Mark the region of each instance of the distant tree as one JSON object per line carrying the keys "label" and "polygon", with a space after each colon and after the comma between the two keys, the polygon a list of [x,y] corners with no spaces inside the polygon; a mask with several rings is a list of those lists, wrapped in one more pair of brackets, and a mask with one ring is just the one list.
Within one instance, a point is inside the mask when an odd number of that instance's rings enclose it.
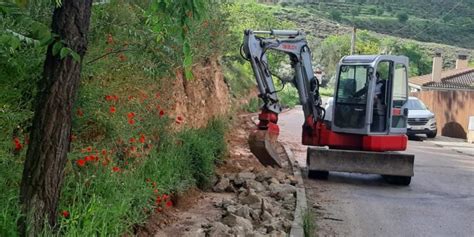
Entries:
{"label": "distant tree", "polygon": [[404,23],[408,21],[409,17],[407,13],[405,12],[399,12],[397,15],[398,21],[402,23]]}
{"label": "distant tree", "polygon": [[359,15],[359,9],[357,8],[352,8],[351,11],[351,15],[354,17]]}
{"label": "distant tree", "polygon": [[377,15],[380,16],[384,14],[384,9],[382,8],[378,8],[377,11]]}
{"label": "distant tree", "polygon": [[375,7],[370,7],[368,10],[369,14],[374,15],[376,14],[377,10]]}
{"label": "distant tree", "polygon": [[444,23],[450,22],[453,18],[451,15],[448,14],[444,16],[443,17],[442,19]]}
{"label": "distant tree", "polygon": [[336,21],[340,21],[342,18],[342,13],[339,11],[335,9],[332,9],[330,12],[330,18]]}

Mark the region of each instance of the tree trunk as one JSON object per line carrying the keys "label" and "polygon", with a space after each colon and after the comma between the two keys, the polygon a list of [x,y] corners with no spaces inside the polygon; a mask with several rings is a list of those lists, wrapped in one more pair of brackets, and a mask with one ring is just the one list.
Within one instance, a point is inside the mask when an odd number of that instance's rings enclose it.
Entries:
{"label": "tree trunk", "polygon": [[87,35],[89,28],[92,0],[63,0],[62,5],[53,11],[52,32],[57,35],[64,43],[64,47],[68,47],[80,55],[81,61],[75,61],[70,55],[61,59],[59,54],[53,55],[53,42],[48,48],[44,65],[43,77],[40,81],[32,127],[23,173],[20,192],[20,203],[23,216],[18,222],[19,232],[21,236],[34,236],[41,232],[46,222],[53,228],[55,227],[59,200],[63,179],[63,175],[70,143],[72,112],[78,86],[80,81],[81,63],[87,48]]}

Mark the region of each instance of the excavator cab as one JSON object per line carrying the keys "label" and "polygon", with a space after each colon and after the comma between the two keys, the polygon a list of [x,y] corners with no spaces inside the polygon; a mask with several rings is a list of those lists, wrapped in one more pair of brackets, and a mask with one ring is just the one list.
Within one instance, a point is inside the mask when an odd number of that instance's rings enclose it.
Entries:
{"label": "excavator cab", "polygon": [[407,72],[408,58],[404,56],[378,55],[353,55],[341,58],[338,68],[333,111],[325,111],[328,113],[332,113],[331,130],[335,132],[366,135],[387,135],[406,134],[406,129],[407,111],[403,111],[402,107],[408,99],[407,90]]}

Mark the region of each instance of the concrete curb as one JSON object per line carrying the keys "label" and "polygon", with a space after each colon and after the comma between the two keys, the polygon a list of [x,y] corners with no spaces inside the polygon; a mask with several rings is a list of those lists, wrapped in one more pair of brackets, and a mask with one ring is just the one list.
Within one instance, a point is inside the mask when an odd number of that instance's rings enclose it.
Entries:
{"label": "concrete curb", "polygon": [[294,218],[289,237],[304,237],[303,221],[303,217],[304,213],[307,209],[307,203],[305,190],[301,170],[297,162],[294,158],[294,154],[289,147],[282,144],[283,147],[287,155],[290,162],[293,173],[297,181],[296,190],[297,197],[296,198],[296,206],[294,214]]}

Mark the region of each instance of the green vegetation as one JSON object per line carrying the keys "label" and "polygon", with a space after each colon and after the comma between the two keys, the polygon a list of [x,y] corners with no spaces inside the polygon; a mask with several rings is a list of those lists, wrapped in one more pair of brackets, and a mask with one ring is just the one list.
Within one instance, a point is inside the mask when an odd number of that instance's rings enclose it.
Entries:
{"label": "green vegetation", "polygon": [[316,218],[312,210],[310,209],[305,209],[303,215],[303,227],[304,235],[305,237],[309,237],[316,236],[316,222],[315,218]]}
{"label": "green vegetation", "polygon": [[[428,74],[431,70],[431,58],[429,53],[419,47],[417,44],[400,42],[392,39],[382,39],[366,31],[358,31],[357,33],[356,54],[380,54],[388,52],[397,55],[404,55],[410,58],[410,76]],[[336,69],[336,65],[343,56],[350,54],[350,46],[351,36],[347,34],[338,36],[334,35],[329,37],[324,40],[315,51],[315,61],[319,62],[326,69],[326,74],[330,77],[334,75]]]}
{"label": "green vegetation", "polygon": [[397,18],[400,23],[404,23],[408,21],[409,17],[407,13],[403,12],[399,12],[398,14],[397,12]]}
{"label": "green vegetation", "polygon": [[[225,155],[226,149],[224,136],[226,129],[219,120],[211,121],[205,129],[187,129],[182,127],[187,118],[180,114],[173,114],[169,88],[176,74],[183,74],[192,81],[191,66],[205,65],[207,61],[219,59],[232,96],[236,99],[246,96],[255,85],[250,65],[239,56],[239,49],[244,29],[295,28],[293,23],[277,21],[273,14],[278,8],[260,5],[252,1],[242,1],[217,6],[199,5],[202,15],[191,17],[185,7],[176,1],[113,0],[109,3],[94,5],[89,36],[89,48],[83,63],[81,86],[74,109],[71,143],[59,207],[59,218],[58,234],[68,236],[115,236],[132,233],[136,225],[143,224],[152,212],[159,212],[173,204],[174,196],[192,187],[207,188],[210,184],[216,162]],[[33,1],[20,4],[0,3],[0,132],[7,135],[0,138],[0,197],[0,236],[17,236],[16,223],[20,217],[18,196],[36,94],[39,89],[37,83],[41,76],[47,46],[55,36],[49,35],[52,15],[51,1]],[[295,105],[295,89],[286,88],[282,94],[282,104]],[[261,102],[255,97],[245,109],[255,111]],[[281,57],[273,54],[270,61],[278,63]],[[52,235],[47,227],[42,235]]]}
{"label": "green vegetation", "polygon": [[287,4],[287,8],[310,10],[312,14],[323,17],[349,25],[355,25],[359,28],[400,37],[413,39],[421,41],[434,42],[452,45],[467,48],[474,48],[473,38],[474,32],[474,20],[472,17],[474,14],[474,1],[455,1],[451,2],[424,0],[415,1],[409,0],[378,1],[374,0],[361,1],[357,0],[335,1],[325,1],[321,0],[310,3],[301,3]]}

